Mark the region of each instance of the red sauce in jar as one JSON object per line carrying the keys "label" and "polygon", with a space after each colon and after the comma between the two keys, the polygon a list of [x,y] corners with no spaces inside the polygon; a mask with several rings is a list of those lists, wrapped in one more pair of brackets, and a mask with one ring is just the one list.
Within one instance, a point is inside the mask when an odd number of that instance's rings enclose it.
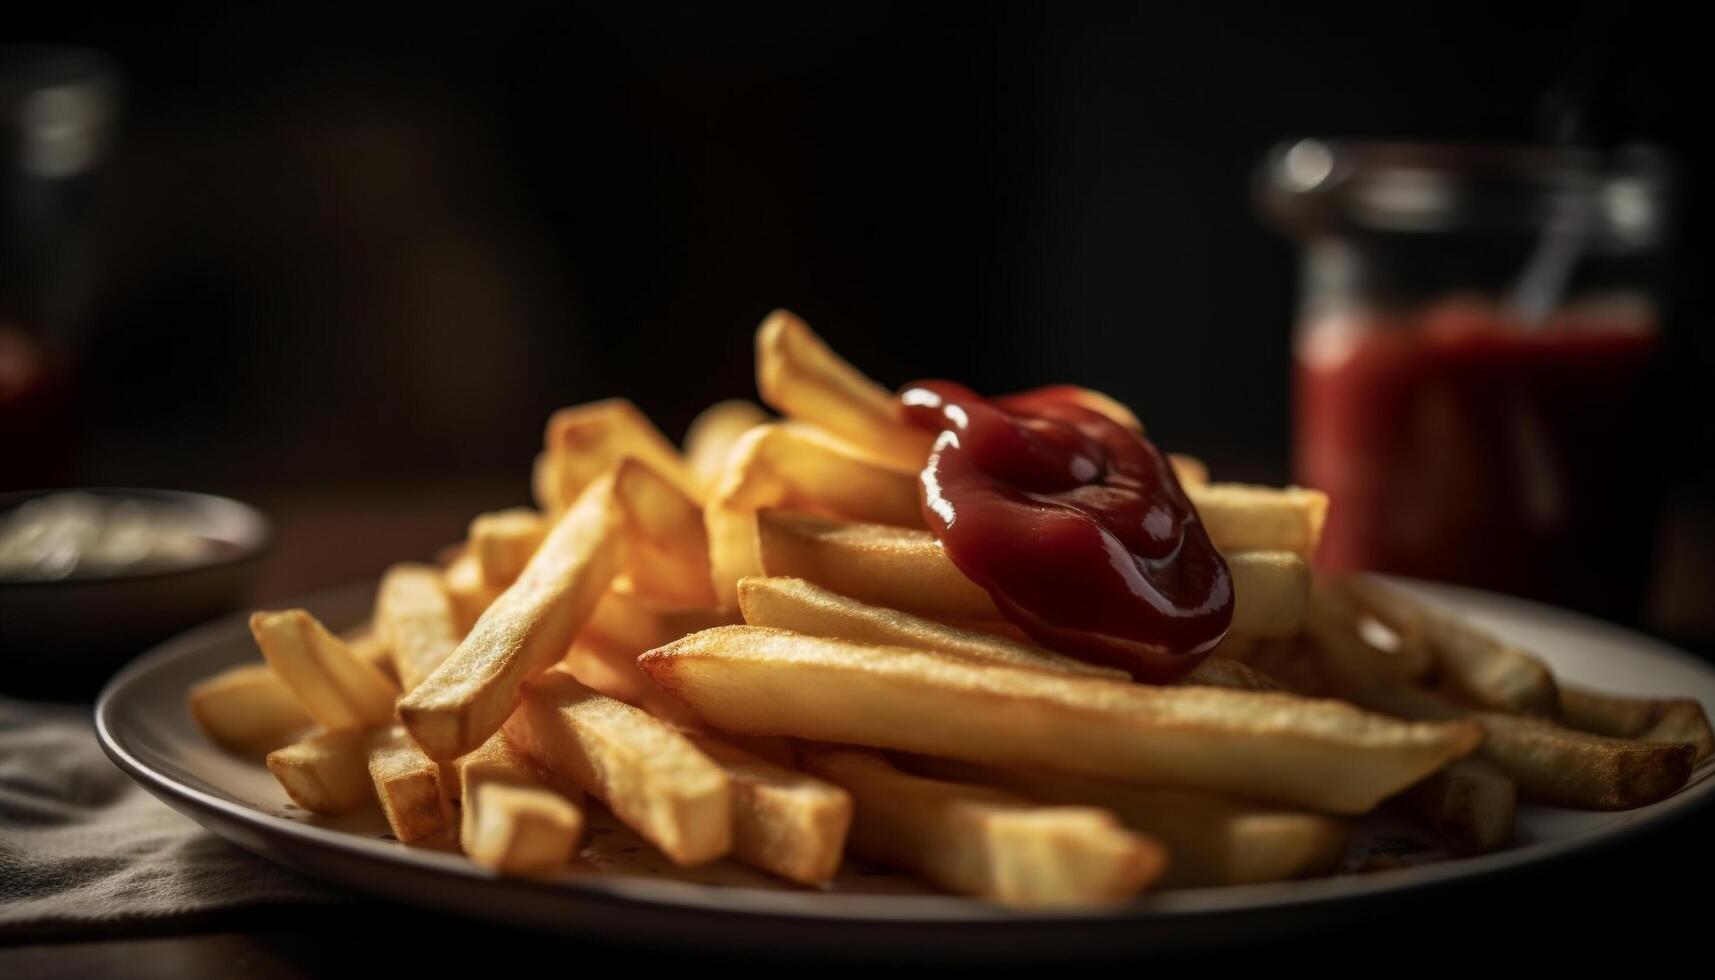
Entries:
{"label": "red sauce in jar", "polygon": [[955,382],[927,381],[907,386],[898,397],[909,422],[939,433],[920,480],[925,518],[956,566],[989,593],[1002,613],[1039,643],[1077,658],[1125,669],[1141,680],[1166,684],[1185,675],[1225,636],[1233,614],[1231,574],[1208,536],[1165,456],[1138,432],[1119,424],[1056,387],[987,400]]}
{"label": "red sauce in jar", "polygon": [[1452,581],[1519,594],[1619,619],[1635,617],[1641,604],[1653,531],[1657,434],[1651,380],[1660,340],[1649,312],[1611,306],[1561,310],[1540,325],[1523,324],[1497,304],[1453,298],[1415,311],[1355,314],[1311,322],[1301,333],[1297,354],[1295,465],[1297,481],[1330,493],[1331,508],[1317,563],[1328,570],[1375,570]]}

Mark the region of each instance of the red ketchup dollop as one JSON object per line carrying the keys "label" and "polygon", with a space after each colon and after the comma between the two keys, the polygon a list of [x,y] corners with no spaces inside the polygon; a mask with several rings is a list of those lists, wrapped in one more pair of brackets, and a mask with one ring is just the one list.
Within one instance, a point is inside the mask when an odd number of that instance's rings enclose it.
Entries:
{"label": "red ketchup dollop", "polygon": [[1166,459],[1143,435],[1076,401],[1067,387],[1045,388],[989,400],[952,381],[925,381],[906,386],[898,396],[906,418],[914,425],[939,432],[920,479],[924,516],[956,567],[988,592],[1004,615],[1039,643],[1076,658],[1128,670],[1138,680],[1166,684],[1186,675],[1224,638],[1233,616],[1232,577]]}

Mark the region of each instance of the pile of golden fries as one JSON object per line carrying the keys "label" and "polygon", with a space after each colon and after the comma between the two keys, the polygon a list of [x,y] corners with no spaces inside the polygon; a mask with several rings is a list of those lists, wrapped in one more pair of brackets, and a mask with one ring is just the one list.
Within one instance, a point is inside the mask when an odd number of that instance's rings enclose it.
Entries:
{"label": "pile of golden fries", "polygon": [[[681,867],[731,858],[803,886],[829,884],[847,855],[904,871],[948,891],[1016,905],[1073,905],[1123,900],[1145,889],[1254,883],[1329,874],[1341,867],[1355,817],[1386,805],[1414,817],[1462,854],[1507,846],[1517,799],[1588,808],[1638,807],[1674,793],[1715,744],[1695,701],[1618,698],[1560,685],[1538,659],[1369,579],[1313,580],[1308,562],[1320,536],[1327,500],[1318,492],[1215,483],[1196,459],[1174,457],[1176,471],[1232,571],[1236,599],[1232,631],[1214,655],[1177,686],[1150,686],[1030,643],[948,559],[921,519],[917,481],[931,437],[900,422],[890,393],[833,353],[795,316],[775,312],[756,335],[759,394],[780,418],[742,400],[713,405],[677,449],[628,401],[604,401],[555,413],[531,475],[537,507],[480,515],[444,565],[400,563],[382,578],[370,622],[342,638],[301,610],[255,613],[250,625],[266,664],[237,667],[193,687],[189,707],[212,740],[265,758],[291,800],[319,815],[378,805],[399,842],[450,841],[480,865],[508,874],[554,873],[576,859],[590,806],[600,805]],[[1132,414],[1104,395],[1082,392],[1083,404],[1136,428]]]}

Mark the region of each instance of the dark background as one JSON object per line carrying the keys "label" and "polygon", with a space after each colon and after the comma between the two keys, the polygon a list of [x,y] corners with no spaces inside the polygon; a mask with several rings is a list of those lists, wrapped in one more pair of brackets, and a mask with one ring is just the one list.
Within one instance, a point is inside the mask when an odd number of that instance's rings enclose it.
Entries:
{"label": "dark background", "polygon": [[1282,482],[1288,475],[1288,344],[1295,297],[1293,248],[1256,217],[1249,181],[1269,145],[1297,134],[1518,141],[1539,137],[1544,93],[1566,78],[1595,79],[1588,127],[1601,143],[1654,140],[1675,150],[1685,173],[1668,425],[1673,499],[1697,511],[1711,499],[1698,391],[1715,361],[1700,278],[1710,253],[1702,61],[1683,16],[1627,4],[1186,5],[874,4],[627,4],[526,8],[497,5],[243,5],[192,14],[153,9],[105,18],[8,12],[13,39],[94,45],[114,57],[127,87],[121,136],[89,201],[100,244],[90,311],[75,339],[74,429],[61,456],[18,463],[5,487],[56,481],[210,489],[270,500],[385,489],[479,483],[481,503],[521,501],[544,416],[562,404],[626,393],[674,437],[711,400],[752,393],[749,332],[770,307],[789,306],[884,384],[950,374],[991,392],[1066,379],[1105,389],[1135,406],[1161,444],[1207,457],[1221,477]]}

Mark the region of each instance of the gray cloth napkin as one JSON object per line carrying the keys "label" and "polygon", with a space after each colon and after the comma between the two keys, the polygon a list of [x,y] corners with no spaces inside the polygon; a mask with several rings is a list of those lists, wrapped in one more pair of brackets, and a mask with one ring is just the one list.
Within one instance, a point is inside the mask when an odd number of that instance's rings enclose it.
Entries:
{"label": "gray cloth napkin", "polygon": [[157,923],[243,907],[340,901],[343,894],[228,844],[155,799],[113,765],[97,745],[88,708],[40,705],[0,699],[0,936],[86,927],[93,933],[112,927]]}

